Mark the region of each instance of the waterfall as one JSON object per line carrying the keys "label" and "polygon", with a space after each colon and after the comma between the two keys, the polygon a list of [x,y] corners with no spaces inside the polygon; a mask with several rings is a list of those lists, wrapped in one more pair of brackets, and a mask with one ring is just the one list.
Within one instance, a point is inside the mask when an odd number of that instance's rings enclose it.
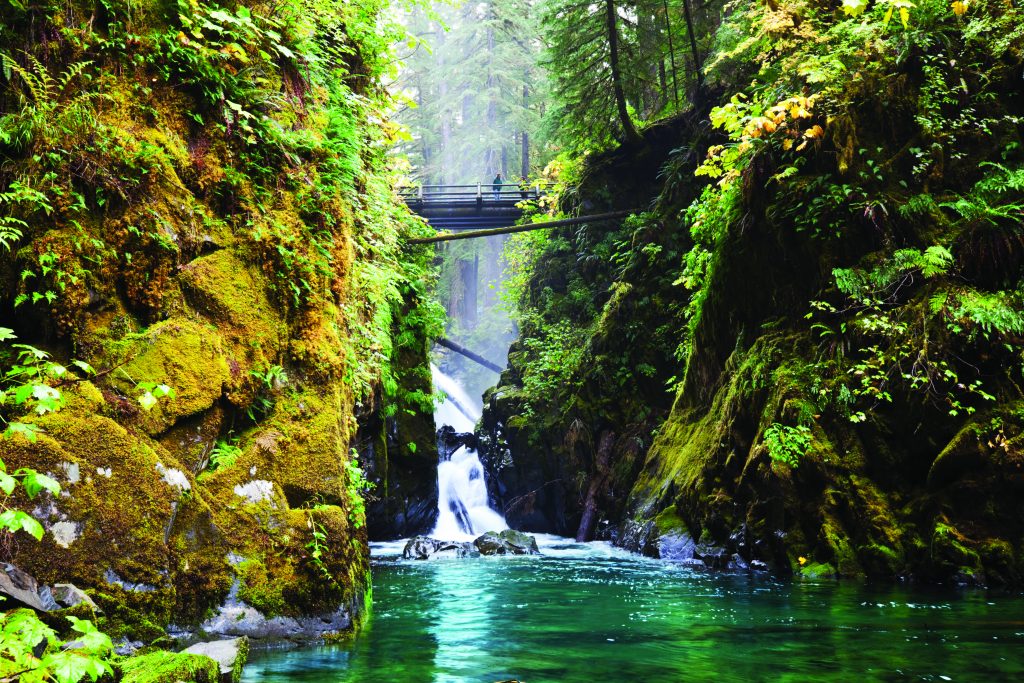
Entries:
{"label": "waterfall", "polygon": [[[446,540],[470,540],[487,531],[500,531],[508,528],[502,515],[489,507],[484,469],[475,450],[462,445],[447,458],[443,454],[438,464],[438,519],[432,537]],[[472,399],[456,381],[432,364],[431,368],[435,388],[442,390],[448,398],[435,410],[435,424],[439,428],[447,424],[460,433],[472,432],[480,413],[479,402]]]}

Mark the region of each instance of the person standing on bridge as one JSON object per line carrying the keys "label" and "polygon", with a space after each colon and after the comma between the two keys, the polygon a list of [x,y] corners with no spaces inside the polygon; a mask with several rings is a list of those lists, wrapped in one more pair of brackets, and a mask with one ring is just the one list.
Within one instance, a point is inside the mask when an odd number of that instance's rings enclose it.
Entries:
{"label": "person standing on bridge", "polygon": [[494,197],[495,201],[500,200],[501,189],[503,184],[502,176],[501,172],[497,172],[497,173],[492,183],[492,189],[494,193]]}

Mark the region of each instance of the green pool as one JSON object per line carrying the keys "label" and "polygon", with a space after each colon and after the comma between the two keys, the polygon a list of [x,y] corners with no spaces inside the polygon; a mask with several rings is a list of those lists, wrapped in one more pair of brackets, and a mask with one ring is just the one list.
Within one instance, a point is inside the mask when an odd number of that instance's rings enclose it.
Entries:
{"label": "green pool", "polygon": [[515,679],[525,683],[619,681],[650,683],[685,681],[1024,681],[1024,600],[1021,596],[957,590],[929,591],[828,582],[780,582],[764,577],[712,574],[626,554],[603,544],[578,545],[564,539],[546,538],[539,558],[489,558],[416,562],[397,560],[401,545],[374,546],[374,605],[364,630],[348,644],[254,655],[243,681],[394,682],[494,682]]}

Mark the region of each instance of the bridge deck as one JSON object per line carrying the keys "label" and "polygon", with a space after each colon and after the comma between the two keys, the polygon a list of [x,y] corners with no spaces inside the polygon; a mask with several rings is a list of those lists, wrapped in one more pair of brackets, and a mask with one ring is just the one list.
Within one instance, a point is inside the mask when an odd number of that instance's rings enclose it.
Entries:
{"label": "bridge deck", "polygon": [[494,191],[491,185],[425,185],[401,190],[401,196],[412,211],[426,218],[431,226],[439,230],[470,230],[513,226],[522,216],[522,203],[536,201],[547,192],[548,187],[539,185],[523,188],[515,184],[503,184],[499,191]]}

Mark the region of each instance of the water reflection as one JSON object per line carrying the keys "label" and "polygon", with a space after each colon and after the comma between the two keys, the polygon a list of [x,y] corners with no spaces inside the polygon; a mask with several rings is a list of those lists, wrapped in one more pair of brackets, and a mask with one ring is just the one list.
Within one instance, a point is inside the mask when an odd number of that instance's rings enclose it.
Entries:
{"label": "water reflection", "polygon": [[419,562],[376,561],[373,614],[365,630],[350,643],[328,648],[259,656],[246,671],[245,681],[470,681],[491,682],[514,679],[526,682],[641,681],[645,683],[692,681],[924,680],[983,681],[1024,680],[1024,600],[1019,596],[994,596],[981,592],[944,592],[830,583],[785,583],[761,577],[712,575],[623,554],[606,546],[562,544],[545,539],[542,558],[489,558]]}

